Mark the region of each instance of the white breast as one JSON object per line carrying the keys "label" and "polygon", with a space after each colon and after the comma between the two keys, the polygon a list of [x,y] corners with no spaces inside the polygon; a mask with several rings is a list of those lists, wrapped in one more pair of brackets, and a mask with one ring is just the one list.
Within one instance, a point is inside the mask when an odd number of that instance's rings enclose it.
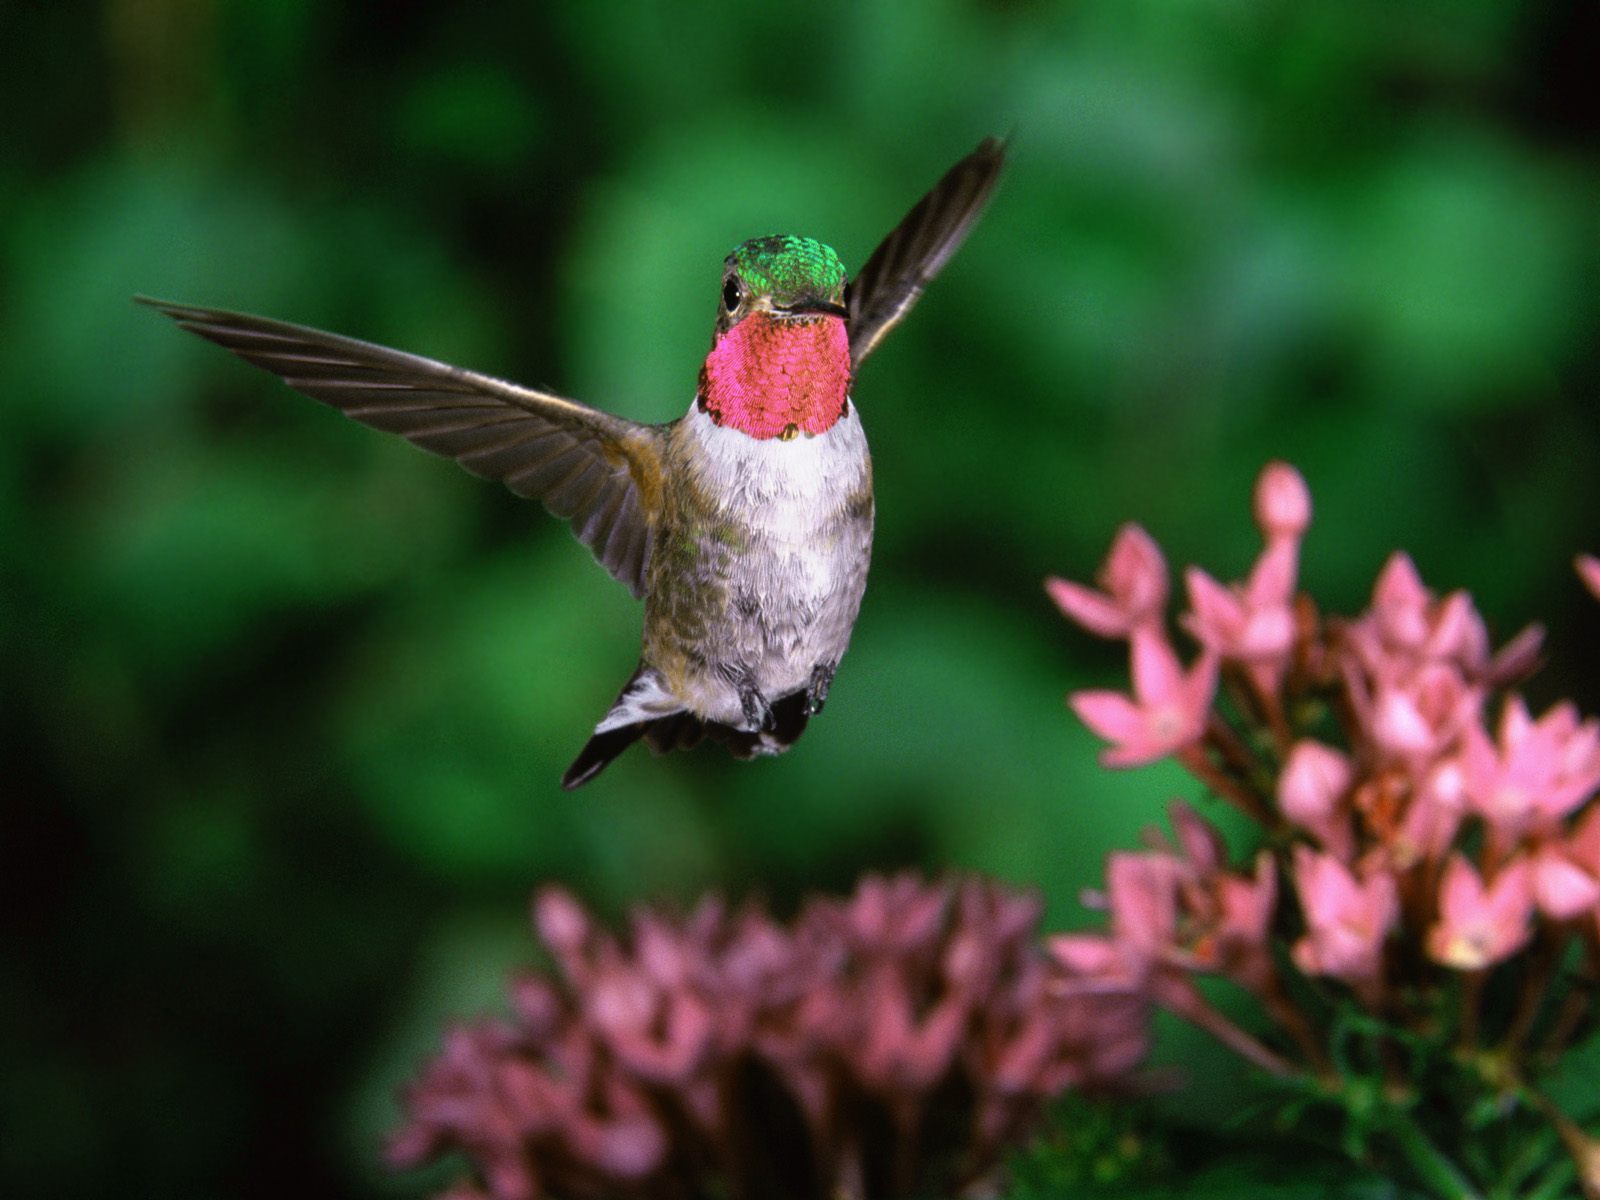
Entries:
{"label": "white breast", "polygon": [[777,540],[804,541],[833,516],[860,490],[868,471],[868,448],[858,413],[852,403],[846,416],[823,434],[782,439],[758,440],[730,427],[717,425],[694,405],[684,419],[696,436],[701,452],[699,466],[705,485],[702,493],[724,498],[725,505],[741,513],[744,522]]}

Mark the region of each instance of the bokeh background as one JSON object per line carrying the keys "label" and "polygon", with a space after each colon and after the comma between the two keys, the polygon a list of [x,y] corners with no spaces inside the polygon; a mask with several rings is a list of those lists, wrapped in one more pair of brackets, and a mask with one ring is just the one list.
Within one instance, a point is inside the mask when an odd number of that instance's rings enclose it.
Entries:
{"label": "bokeh background", "polygon": [[[977,868],[1043,888],[1053,925],[1084,921],[1076,895],[1179,785],[1170,772],[1103,775],[1062,694],[1121,671],[1116,653],[1065,627],[1039,589],[1047,572],[1089,576],[1119,521],[1141,520],[1173,556],[1236,577],[1254,553],[1248,489],[1268,457],[1297,462],[1319,505],[1304,577],[1327,608],[1355,610],[1389,549],[1406,546],[1436,587],[1471,587],[1501,637],[1537,616],[1552,627],[1553,663],[1531,694],[1596,700],[1595,610],[1567,566],[1574,550],[1600,548],[1597,414],[1600,131],[1591,113],[1597,10],[1588,0],[1250,0],[652,5],[9,0],[0,10],[0,748],[5,894],[0,900],[0,1190],[9,1195],[237,1196],[418,1194],[375,1166],[397,1087],[451,1015],[494,1005],[505,966],[530,957],[525,901],[536,882],[561,879],[606,912],[719,887],[788,903],[877,867]],[[826,713],[789,757],[746,767],[707,751],[657,761],[636,750],[578,796],[556,780],[635,661],[639,609],[541,509],[319,407],[128,301],[132,292],[280,315],[546,386],[641,420],[668,420],[685,409],[710,332],[722,256],[742,238],[781,231],[822,236],[856,266],[924,188],[986,133],[1010,131],[1015,149],[996,202],[961,254],[861,374],[856,395],[875,450],[880,527],[868,600]]]}

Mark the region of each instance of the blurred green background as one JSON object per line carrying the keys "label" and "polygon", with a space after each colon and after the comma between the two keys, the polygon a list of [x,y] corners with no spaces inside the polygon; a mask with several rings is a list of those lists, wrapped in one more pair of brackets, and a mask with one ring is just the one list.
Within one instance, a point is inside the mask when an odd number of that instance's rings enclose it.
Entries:
{"label": "blurred green background", "polygon": [[[1472,588],[1500,637],[1538,616],[1553,627],[1554,664],[1531,693],[1596,701],[1595,610],[1567,567],[1573,550],[1600,548],[1597,411],[1600,128],[1588,113],[1597,30],[1592,0],[1191,0],[672,5],[10,0],[0,4],[0,715],[6,892],[0,907],[0,1188],[6,1195],[319,1196],[418,1192],[375,1167],[393,1093],[450,1015],[494,1004],[504,966],[530,955],[524,905],[534,883],[559,878],[608,913],[640,898],[686,900],[708,886],[760,891],[781,905],[874,867],[960,865],[1043,887],[1056,925],[1083,920],[1076,894],[1179,784],[1163,769],[1108,777],[1060,699],[1069,688],[1118,675],[1117,652],[1065,627],[1038,587],[1047,572],[1089,576],[1120,520],[1143,521],[1174,557],[1236,578],[1254,554],[1249,485],[1270,456],[1300,465],[1319,505],[1304,576],[1326,608],[1354,610],[1391,547],[1409,547],[1434,586]],[[303,321],[551,388],[637,419],[668,420],[686,408],[709,336],[723,255],[742,238],[783,231],[824,237],[855,267],[928,184],[986,133],[1013,131],[1015,149],[996,201],[962,253],[862,373],[855,392],[874,447],[880,519],[871,588],[827,712],[787,758],[742,766],[711,750],[659,760],[635,750],[578,796],[556,781],[635,661],[639,609],[540,508],[337,416],[128,302],[134,291]]]}

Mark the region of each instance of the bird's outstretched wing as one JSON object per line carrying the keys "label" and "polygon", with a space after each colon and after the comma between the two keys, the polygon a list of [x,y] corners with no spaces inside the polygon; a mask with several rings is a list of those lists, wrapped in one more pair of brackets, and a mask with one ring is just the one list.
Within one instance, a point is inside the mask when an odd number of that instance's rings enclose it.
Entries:
{"label": "bird's outstretched wing", "polygon": [[553,514],[566,519],[599,561],[637,597],[643,593],[659,497],[661,428],[632,422],[559,397],[407,353],[306,327],[250,315],[135,297],[188,329],[277,376],[291,387],[369,426],[397,433],[425,449],[452,458],[476,475],[500,481],[518,495],[540,499]]}
{"label": "bird's outstretched wing", "polygon": [[858,366],[908,310],[963,241],[991,195],[1004,160],[1005,141],[991,136],[955,165],[925,194],[880,244],[851,283],[847,300],[849,336],[853,362]]}

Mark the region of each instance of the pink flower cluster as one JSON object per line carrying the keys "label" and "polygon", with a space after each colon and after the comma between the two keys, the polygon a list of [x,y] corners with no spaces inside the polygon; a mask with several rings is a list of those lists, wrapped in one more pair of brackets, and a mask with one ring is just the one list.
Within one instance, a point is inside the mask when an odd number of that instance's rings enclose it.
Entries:
{"label": "pink flower cluster", "polygon": [[513,1017],[456,1028],[405,1098],[409,1118],[390,1143],[391,1162],[412,1166],[455,1150],[473,1161],[477,1177],[448,1193],[452,1200],[530,1200],[538,1196],[673,1197],[705,1193],[710,1178],[728,1195],[851,1197],[952,1194],[993,1170],[1001,1153],[1032,1127],[1046,1101],[1070,1087],[1103,1088],[1127,1077],[1146,1052],[1147,1004],[1136,988],[1070,979],[1035,944],[1040,908],[1035,898],[977,879],[930,883],[908,876],[866,878],[849,900],[812,899],[788,926],[755,907],[734,911],[712,897],[682,919],[638,909],[626,938],[600,928],[569,894],[550,888],[535,899],[534,924],[557,965],[555,976],[527,973],[513,982]]}
{"label": "pink flower cluster", "polygon": [[[1534,671],[1544,634],[1532,626],[1497,651],[1468,593],[1434,594],[1405,554],[1392,555],[1376,580],[1368,609],[1353,618],[1325,617],[1298,587],[1299,550],[1311,518],[1310,492],[1294,468],[1275,462],[1257,480],[1254,511],[1265,545],[1244,581],[1225,585],[1195,567],[1186,572],[1187,607],[1177,620],[1198,645],[1186,665],[1168,633],[1168,570],[1157,544],[1136,525],[1121,529],[1094,588],[1052,578],[1046,588],[1063,613],[1093,634],[1129,642],[1132,692],[1082,691],[1069,697],[1074,712],[1108,744],[1106,764],[1127,767],[1173,755],[1210,789],[1258,823],[1266,845],[1246,872],[1232,869],[1217,832],[1187,807],[1175,810],[1176,846],[1111,856],[1108,867],[1109,934],[1056,938],[1052,950],[1068,969],[1144,983],[1156,998],[1276,1072],[1327,1068],[1325,1028],[1297,1001],[1307,977],[1337,981],[1358,1004],[1384,1020],[1420,1029],[1437,1025],[1443,989],[1455,988],[1463,1037],[1512,1063],[1534,1037],[1543,1060],[1559,1053],[1592,1020],[1578,990],[1551,985],[1576,962],[1593,986],[1600,968],[1600,725],[1563,701],[1536,717],[1509,687]],[[1280,1029],[1262,1042],[1221,1018],[1199,995],[1192,977],[1219,973],[1256,995]],[[1487,974],[1510,961],[1512,1001],[1492,1024],[1480,1006]],[[1600,563],[1580,558],[1579,571],[1600,596]]]}

